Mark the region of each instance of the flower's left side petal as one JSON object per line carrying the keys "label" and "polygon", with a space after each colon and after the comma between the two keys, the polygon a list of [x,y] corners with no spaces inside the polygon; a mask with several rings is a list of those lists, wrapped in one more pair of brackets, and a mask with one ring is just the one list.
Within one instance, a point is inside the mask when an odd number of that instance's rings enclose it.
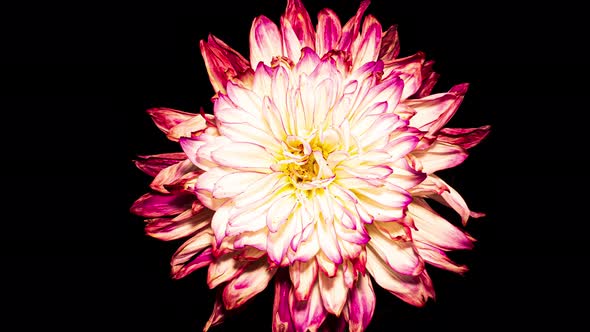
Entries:
{"label": "flower's left side petal", "polygon": [[130,210],[133,213],[143,217],[151,218],[155,218],[167,216],[177,215],[191,208],[191,204],[195,199],[194,195],[186,193],[178,193],[167,195],[156,193],[147,193],[134,202]]}
{"label": "flower's left side petal", "polygon": [[237,308],[265,289],[268,283],[274,275],[277,269],[273,268],[270,268],[265,258],[263,258],[247,266],[237,277],[230,281],[224,289],[222,296],[226,309],[231,310]]}
{"label": "flower's left side petal", "polygon": [[182,161],[186,160],[187,156],[184,153],[181,152],[177,153],[168,153],[152,155],[139,155],[137,160],[134,160],[134,164],[142,171],[148,175],[154,177],[160,172],[164,169],[170,166],[177,164]]}
{"label": "flower's left side petal", "polygon": [[213,239],[210,229],[204,229],[188,240],[176,251],[171,260],[172,276],[175,279],[180,279],[199,268],[203,267],[211,263],[213,260],[211,253],[211,246]]}
{"label": "flower's left side petal", "polygon": [[189,172],[197,171],[199,169],[189,160],[185,160],[173,165],[169,166],[158,173],[150,185],[151,189],[167,194],[171,193],[165,188],[165,186],[173,183]]}
{"label": "flower's left side petal", "polygon": [[152,108],[147,110],[147,113],[150,115],[156,126],[166,134],[170,131],[170,129],[179,124],[190,119],[199,114],[195,114],[172,109],[168,108],[161,107],[159,108]]}
{"label": "flower's left side petal", "polygon": [[211,210],[202,208],[200,211],[196,212],[193,209],[187,210],[174,218],[164,218],[148,219],[147,224],[145,228],[146,234],[157,239],[167,241],[174,240],[188,236],[209,225],[210,223],[213,212]]}

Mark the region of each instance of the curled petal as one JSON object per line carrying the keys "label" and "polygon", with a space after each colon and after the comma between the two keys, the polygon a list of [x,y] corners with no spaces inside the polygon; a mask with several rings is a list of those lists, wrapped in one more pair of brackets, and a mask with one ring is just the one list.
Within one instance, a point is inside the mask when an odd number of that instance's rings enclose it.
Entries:
{"label": "curled petal", "polygon": [[184,160],[176,164],[170,166],[164,169],[158,173],[150,185],[151,188],[155,190],[166,194],[171,193],[164,186],[171,184],[182,178],[185,174],[199,170],[190,160]]}
{"label": "curled petal", "polygon": [[177,239],[188,236],[194,233],[204,227],[209,226],[213,211],[203,208],[197,212],[193,209],[187,210],[174,218],[159,218],[146,220],[148,223],[145,228],[146,233],[150,236],[161,240],[168,241]]}
{"label": "curled petal", "polygon": [[156,126],[166,134],[168,134],[170,130],[177,125],[194,117],[199,115],[198,114],[190,113],[172,109],[166,108],[160,107],[162,108],[152,108],[147,110],[147,113],[150,115]]}
{"label": "curled petal", "polygon": [[173,279],[180,279],[194,271],[211,263],[213,260],[210,247],[212,243],[213,237],[209,229],[204,229],[185,242],[174,254],[171,261]]}

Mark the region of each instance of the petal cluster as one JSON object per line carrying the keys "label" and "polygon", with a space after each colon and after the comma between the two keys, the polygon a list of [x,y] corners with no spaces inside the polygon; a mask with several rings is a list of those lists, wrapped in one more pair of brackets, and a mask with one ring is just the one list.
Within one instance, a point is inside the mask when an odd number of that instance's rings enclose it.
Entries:
{"label": "petal cluster", "polygon": [[439,76],[422,52],[399,59],[399,41],[396,25],[384,30],[378,20],[365,13],[370,1],[362,1],[357,13],[343,25],[331,9],[320,10],[315,27],[300,0],[289,0],[278,25],[263,15],[254,19],[251,30],[249,60],[213,35],[199,43],[213,89],[213,115],[189,113],[163,108],[148,111],[156,124],[172,141],[178,141],[183,152],[139,157],[135,165],[154,178],[150,192],[136,201],[131,211],[146,218],[146,233],[161,240],[187,239],[172,258],[172,276],[179,279],[199,268],[208,267],[208,287],[219,289],[216,304],[205,330],[221,322],[227,313],[247,302],[274,280],[273,331],[313,331],[323,327],[329,314],[337,317],[338,330],[346,326],[352,332],[366,329],[375,310],[374,282],[406,302],[419,307],[435,295],[425,263],[462,274],[467,268],[450,260],[445,252],[472,248],[474,239],[438,214],[429,204],[432,199],[457,211],[462,222],[484,215],[471,211],[459,193],[434,173],[461,164],[468,156],[467,150],[478,144],[489,132],[489,126],[474,128],[444,128],[463,100],[468,84],[458,84],[445,93],[430,94]]}

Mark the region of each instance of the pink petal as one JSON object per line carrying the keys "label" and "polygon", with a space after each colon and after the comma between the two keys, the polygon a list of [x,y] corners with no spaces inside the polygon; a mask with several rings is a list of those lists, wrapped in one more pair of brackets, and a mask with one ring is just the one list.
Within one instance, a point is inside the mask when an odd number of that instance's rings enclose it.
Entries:
{"label": "pink petal", "polygon": [[426,97],[431,94],[432,91],[440,76],[439,74],[433,71],[434,61],[430,60],[424,63],[422,67],[422,79],[423,77],[422,83],[420,87],[413,97],[414,98],[422,98]]}
{"label": "pink petal", "polygon": [[225,306],[228,311],[239,307],[243,304],[266,288],[269,282],[276,272],[276,269],[270,268],[265,258],[248,265],[238,276],[231,280],[225,288],[222,295]]}
{"label": "pink petal", "polygon": [[476,128],[444,128],[440,130],[437,139],[443,142],[459,146],[465,149],[469,149],[477,145],[489,134],[490,130],[490,125],[480,127]]}
{"label": "pink petal", "polygon": [[210,247],[213,239],[212,235],[209,229],[204,229],[188,240],[176,251],[171,260],[172,272],[173,278],[178,279],[182,278],[194,271],[211,263],[213,260]]}
{"label": "pink petal", "polygon": [[409,304],[420,307],[424,305],[429,298],[434,297],[434,293],[430,279],[425,269],[419,276],[409,276],[400,274],[391,269],[370,247],[367,252],[366,268],[379,285]]}
{"label": "pink petal", "polygon": [[399,37],[398,32],[397,25],[391,25],[383,35],[381,43],[381,47],[378,58],[385,62],[393,60],[398,56],[400,50]]}
{"label": "pink petal", "polygon": [[290,22],[285,17],[281,17],[280,21],[281,31],[283,46],[283,54],[292,60],[297,61],[301,56],[301,51],[302,47],[300,42]]}
{"label": "pink petal", "polygon": [[315,33],[308,13],[300,0],[288,0],[284,19],[288,21],[300,42],[301,47],[309,47],[313,48],[315,45]]}
{"label": "pink petal", "polygon": [[282,55],[282,48],[281,35],[277,26],[271,20],[264,16],[258,16],[253,22],[250,32],[250,63],[252,67],[256,67],[259,62],[263,62],[267,65],[270,65],[273,57]]}
{"label": "pink petal", "polygon": [[470,217],[477,218],[485,216],[485,213],[474,212],[470,210],[465,201],[459,193],[445,182],[441,179],[433,175],[429,176],[437,179],[436,180],[441,182],[448,190],[441,193],[440,196],[433,196],[432,198],[441,203],[454,209],[461,217],[463,225],[465,225]]}
{"label": "pink petal", "polygon": [[139,160],[134,160],[135,165],[142,171],[148,175],[154,177],[161,171],[166,168],[175,164],[177,164],[187,158],[185,154],[181,152],[177,153],[170,153],[158,154],[154,155],[138,156]]}
{"label": "pink petal", "polygon": [[381,40],[382,28],[380,23],[373,16],[369,15],[364,19],[361,36],[353,43],[351,52],[353,57],[353,69],[361,66],[365,63],[372,61],[377,61],[381,47]]}
{"label": "pink petal", "polygon": [[327,52],[335,48],[340,39],[342,33],[342,29],[340,21],[337,15],[330,9],[321,9],[318,15],[316,47],[316,51],[318,55],[323,56]]}
{"label": "pink petal", "polygon": [[384,62],[384,70],[383,77],[387,78],[392,77],[398,77],[402,79],[404,83],[404,87],[401,99],[405,100],[417,92],[420,87],[422,81],[421,70],[425,57],[425,53],[419,52],[411,56],[390,61]]}
{"label": "pink petal", "polygon": [[173,141],[178,141],[182,137],[193,137],[197,133],[201,132],[207,128],[211,124],[208,122],[214,122],[214,117],[209,114],[203,114],[207,117],[207,121],[201,114],[194,114],[193,117],[171,128],[168,133],[167,138]]}
{"label": "pink petal", "polygon": [[323,273],[319,273],[319,285],[321,292],[322,302],[325,309],[330,313],[339,316],[346,302],[348,293],[348,289],[344,282],[342,267],[337,269],[336,273],[332,278]]}
{"label": "pink petal", "polygon": [[469,84],[461,84],[453,87],[448,93],[435,94],[419,99],[413,99],[404,101],[406,105],[414,109],[417,113],[410,120],[410,125],[424,131],[428,132],[427,136],[433,136],[446,124],[455,113],[462,102]]}
{"label": "pink petal", "polygon": [[428,263],[436,267],[457,273],[462,274],[468,270],[467,266],[463,265],[459,265],[455,263],[441,250],[427,244],[416,241],[416,246],[421,257]]}
{"label": "pink petal", "polygon": [[145,229],[147,235],[165,241],[175,240],[190,235],[204,227],[209,226],[213,212],[207,209],[202,209],[197,212],[192,209],[191,210],[187,210],[174,218],[165,218],[149,219]]}
{"label": "pink petal", "polygon": [[190,172],[198,170],[198,168],[189,160],[184,160],[176,164],[170,166],[164,169],[158,173],[150,185],[151,188],[158,191],[166,194],[170,193],[165,187],[165,185],[172,184],[184,175]]}
{"label": "pink petal", "polygon": [[359,275],[354,287],[349,291],[348,300],[344,312],[345,317],[349,324],[349,332],[364,332],[371,320],[374,312],[376,301],[375,295],[370,277],[367,275],[359,274]]}
{"label": "pink petal", "polygon": [[344,26],[342,30],[342,37],[337,48],[337,49],[345,51],[350,51],[350,48],[353,42],[357,37],[359,33],[359,28],[362,16],[371,2],[367,0],[363,0],[360,5],[354,17],[351,18]]}
{"label": "pink petal", "polygon": [[169,130],[175,126],[196,116],[199,114],[190,113],[163,107],[161,108],[152,108],[147,110],[147,113],[150,115],[156,126],[166,134],[168,134]]}
{"label": "pink petal", "polygon": [[295,293],[296,299],[299,301],[307,300],[314,284],[316,282],[318,274],[318,267],[315,259],[310,259],[310,260],[301,262],[297,261],[293,262],[289,269],[290,277]]}
{"label": "pink petal", "polygon": [[235,253],[230,253],[221,256],[212,262],[209,266],[207,278],[207,282],[208,286],[212,289],[225,282],[227,282],[233,279],[243,271],[250,262],[245,261],[241,260],[235,260]]}
{"label": "pink petal", "polygon": [[295,332],[294,324],[291,318],[289,302],[289,297],[291,289],[291,285],[287,276],[284,270],[277,271],[275,278],[275,290],[273,308],[273,313],[272,332]]}
{"label": "pink petal", "polygon": [[289,298],[289,303],[291,315],[296,331],[316,331],[324,321],[326,318],[327,314],[322,303],[319,287],[317,282],[311,291],[308,299],[303,301],[298,301],[295,296],[292,288]]}
{"label": "pink petal", "polygon": [[216,37],[210,34],[207,41],[201,40],[199,44],[200,48],[207,70],[210,80],[215,92],[221,91],[220,92],[225,93],[225,87],[228,81],[228,79],[244,71],[250,67],[248,62],[243,56]]}
{"label": "pink petal", "polygon": [[253,143],[237,142],[233,142],[220,147],[211,153],[212,159],[220,165],[237,169],[258,171],[270,173],[270,166],[276,163],[276,159],[262,146]]}
{"label": "pink petal", "polygon": [[437,171],[454,167],[462,163],[467,158],[468,154],[465,150],[459,146],[453,145],[438,141],[436,141],[425,150],[416,150],[413,154],[419,161],[422,166],[422,171],[429,174],[433,173]]}
{"label": "pink petal", "polygon": [[392,269],[401,274],[414,276],[420,274],[424,267],[423,263],[420,258],[411,241],[399,240],[392,240],[377,228],[371,226],[366,228],[368,229],[371,239],[368,245],[375,254],[379,255],[381,259],[387,263]]}
{"label": "pink petal", "polygon": [[445,250],[466,249],[471,249],[473,246],[471,239],[459,229],[451,224],[431,209],[423,199],[419,198],[415,198],[413,203],[408,206],[408,214],[413,218],[415,226],[417,230],[413,233],[414,239]]}
{"label": "pink petal", "polygon": [[226,314],[226,309],[224,308],[223,301],[221,297],[221,293],[222,292],[218,291],[214,305],[213,310],[206,324],[203,329],[204,332],[206,332],[212,327],[221,324],[225,318]]}
{"label": "pink petal", "polygon": [[130,210],[133,213],[143,217],[153,218],[176,215],[181,213],[190,208],[192,203],[195,199],[194,195],[186,193],[178,193],[166,195],[155,193],[147,193],[134,202]]}

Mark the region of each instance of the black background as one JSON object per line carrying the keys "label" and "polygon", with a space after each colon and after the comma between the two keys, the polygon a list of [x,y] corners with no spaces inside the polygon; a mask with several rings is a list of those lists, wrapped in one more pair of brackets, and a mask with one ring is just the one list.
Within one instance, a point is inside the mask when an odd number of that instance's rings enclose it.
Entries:
{"label": "black background", "polygon": [[[202,106],[211,111],[211,89],[197,44],[211,32],[247,56],[248,31],[253,17],[263,13],[278,23],[285,1],[251,1],[173,2],[67,2],[24,3],[0,9],[0,95],[2,212],[0,239],[2,321],[11,331],[60,330],[200,331],[210,314],[214,291],[207,290],[205,271],[199,271],[180,281],[170,280],[168,260],[179,244],[160,242],[144,236],[142,219],[127,212],[133,201],[147,190],[150,179],[130,163],[135,155],[178,151],[177,144],[167,141],[144,112],[149,107],[163,106],[195,112]],[[434,91],[441,92],[460,82],[472,83],[466,99],[449,126],[468,127],[492,124],[492,133],[461,166],[441,174],[460,191],[474,210],[487,212],[488,217],[472,221],[466,229],[479,240],[474,251],[453,254],[453,258],[472,268],[464,277],[430,268],[438,298],[422,309],[412,308],[376,286],[378,304],[369,331],[498,328],[574,327],[587,304],[585,233],[588,214],[584,212],[587,180],[586,123],[587,104],[583,100],[586,81],[587,54],[578,47],[586,42],[581,10],[563,2],[529,5],[506,1],[432,4],[418,2],[374,0],[368,11],[379,19],[384,27],[398,23],[403,57],[421,50],[436,61],[435,68],[442,76]],[[240,313],[212,331],[269,330],[271,320],[272,286]],[[310,0],[304,2],[313,18],[322,7],[334,8],[344,23],[358,9],[358,1]]]}

